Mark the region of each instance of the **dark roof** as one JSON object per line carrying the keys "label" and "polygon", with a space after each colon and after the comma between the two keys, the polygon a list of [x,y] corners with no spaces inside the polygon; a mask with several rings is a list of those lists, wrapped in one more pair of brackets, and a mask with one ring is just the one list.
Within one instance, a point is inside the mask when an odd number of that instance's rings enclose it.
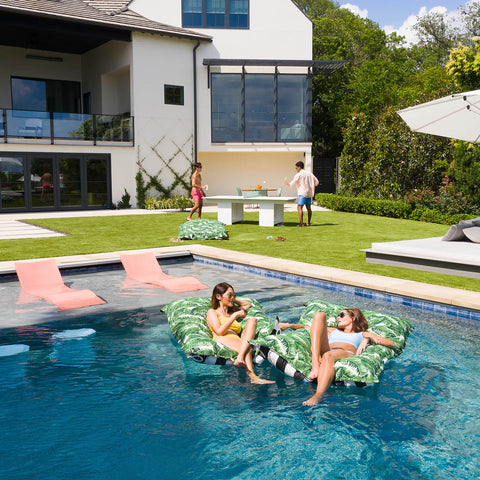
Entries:
{"label": "dark roof", "polygon": [[271,66],[275,67],[280,66],[303,67],[311,68],[314,71],[326,74],[330,74],[343,67],[347,64],[347,61],[341,60],[272,60],[250,59],[217,59],[204,59],[203,64],[207,66]]}
{"label": "dark roof", "polygon": [[[33,48],[80,53],[101,44],[110,39],[129,39],[130,32],[135,31],[202,41],[211,41],[211,37],[189,30],[164,24],[150,20],[128,9],[129,1],[89,0],[0,0],[0,44],[20,46],[26,48]],[[74,37],[70,42],[62,40],[61,32],[66,36],[81,31],[81,39],[85,44],[74,47]],[[29,34],[34,33],[37,38],[37,46],[24,45],[27,41],[19,38],[27,29]],[[57,48],[49,43],[47,38],[53,31],[57,33]],[[62,43],[71,43],[68,48],[62,50]],[[40,22],[38,17],[43,17]]]}

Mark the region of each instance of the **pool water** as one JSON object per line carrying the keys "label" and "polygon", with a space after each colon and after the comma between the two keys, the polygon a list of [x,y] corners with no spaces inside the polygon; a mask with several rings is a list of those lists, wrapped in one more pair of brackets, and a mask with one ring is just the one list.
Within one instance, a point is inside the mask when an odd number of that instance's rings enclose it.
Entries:
{"label": "pool water", "polygon": [[[480,380],[478,375],[480,344],[478,322],[331,291],[263,278],[249,273],[223,270],[206,265],[199,267],[195,264],[178,267],[182,274],[200,273],[200,280],[212,286],[219,281],[227,281],[235,286],[237,293],[249,294],[261,302],[272,321],[277,314],[284,321],[297,321],[305,301],[313,297],[350,306],[393,313],[409,319],[415,326],[403,355],[387,363],[379,385],[363,388],[331,387],[316,408],[301,406],[315,387],[285,376],[267,363],[255,368],[261,376],[277,381],[272,385],[251,386],[245,373],[231,366],[206,366],[186,359],[171,335],[167,320],[157,304],[139,305],[137,296],[130,310],[78,313],[56,321],[2,330],[2,343],[24,343],[31,346],[29,353],[0,358],[0,417],[3,431],[0,447],[0,478],[4,480],[31,479],[118,480],[155,479],[170,480],[271,479],[471,479],[480,477],[478,446],[480,439]],[[76,340],[54,340],[53,333],[83,327],[95,328],[95,335]],[[125,277],[122,272],[95,273],[95,282],[116,286]]]}

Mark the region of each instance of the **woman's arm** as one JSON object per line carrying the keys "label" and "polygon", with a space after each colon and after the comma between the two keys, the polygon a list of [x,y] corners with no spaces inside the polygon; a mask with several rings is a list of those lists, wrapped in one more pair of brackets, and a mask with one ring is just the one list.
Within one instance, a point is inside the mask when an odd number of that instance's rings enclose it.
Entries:
{"label": "woman's arm", "polygon": [[233,322],[239,318],[244,318],[246,314],[245,314],[244,310],[239,310],[235,312],[231,315],[227,321],[222,324],[220,322],[216,311],[210,308],[207,313],[207,324],[214,333],[218,336],[224,336],[230,328]]}
{"label": "woman's arm", "polygon": [[251,303],[245,300],[243,300],[239,298],[235,298],[234,301],[234,305],[235,305],[245,312],[249,310],[247,309],[250,309],[252,305]]}
{"label": "woman's arm", "polygon": [[368,339],[368,343],[385,346],[389,348],[395,348],[395,345],[393,341],[386,338],[378,335],[372,332],[367,331],[363,333],[364,340],[362,342],[366,339]]}
{"label": "woman's arm", "polygon": [[280,329],[283,331],[290,328],[290,329],[294,330],[301,329],[308,329],[311,327],[305,325],[290,323],[286,323],[280,322],[279,325]]}

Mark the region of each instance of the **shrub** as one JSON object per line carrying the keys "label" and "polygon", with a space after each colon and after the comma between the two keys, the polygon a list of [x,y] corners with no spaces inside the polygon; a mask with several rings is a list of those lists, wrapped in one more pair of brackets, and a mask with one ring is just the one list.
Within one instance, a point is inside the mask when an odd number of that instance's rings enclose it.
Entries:
{"label": "shrub", "polygon": [[163,198],[153,197],[145,200],[144,204],[146,209],[150,210],[159,209],[177,209],[183,211],[189,208],[193,207],[193,202],[190,197],[182,196],[175,196],[177,197]]}
{"label": "shrub", "polygon": [[379,200],[322,193],[318,193],[316,197],[317,204],[333,210],[381,216],[414,220],[432,223],[436,223],[448,225],[456,224],[461,220],[469,219],[475,216],[471,214],[456,214],[447,212],[445,213],[437,209],[433,209],[421,207],[416,208],[410,203],[401,201]]}
{"label": "shrub", "polygon": [[122,196],[120,201],[118,202],[117,207],[119,209],[127,209],[131,208],[130,200],[131,198],[130,194],[129,194],[125,188],[124,189],[124,193]]}

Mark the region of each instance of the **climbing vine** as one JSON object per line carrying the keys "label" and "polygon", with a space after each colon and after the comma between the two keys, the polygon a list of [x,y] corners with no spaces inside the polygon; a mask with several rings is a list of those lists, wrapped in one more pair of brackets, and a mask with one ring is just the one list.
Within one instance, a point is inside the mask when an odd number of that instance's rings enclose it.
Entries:
{"label": "climbing vine", "polygon": [[[170,139],[176,149],[171,158],[164,158],[160,152],[159,146],[168,138],[164,135],[156,144],[150,147],[151,151],[155,154],[160,164],[160,168],[153,174],[149,173],[144,166],[145,157],[140,158],[140,150],[137,151],[137,161],[138,171],[136,175],[136,180],[137,202],[139,207],[143,208],[147,199],[147,192],[152,189],[156,191],[161,197],[166,198],[171,196],[176,188],[179,187],[188,192],[190,189],[191,161],[190,160],[193,156],[193,145],[192,143],[193,135],[192,135],[180,146],[174,141]],[[188,165],[184,171],[177,171],[179,162],[174,162],[181,156],[188,160]],[[169,185],[165,185],[162,181],[166,172],[173,174],[173,182]],[[185,151],[190,143],[191,150],[189,156]]]}

